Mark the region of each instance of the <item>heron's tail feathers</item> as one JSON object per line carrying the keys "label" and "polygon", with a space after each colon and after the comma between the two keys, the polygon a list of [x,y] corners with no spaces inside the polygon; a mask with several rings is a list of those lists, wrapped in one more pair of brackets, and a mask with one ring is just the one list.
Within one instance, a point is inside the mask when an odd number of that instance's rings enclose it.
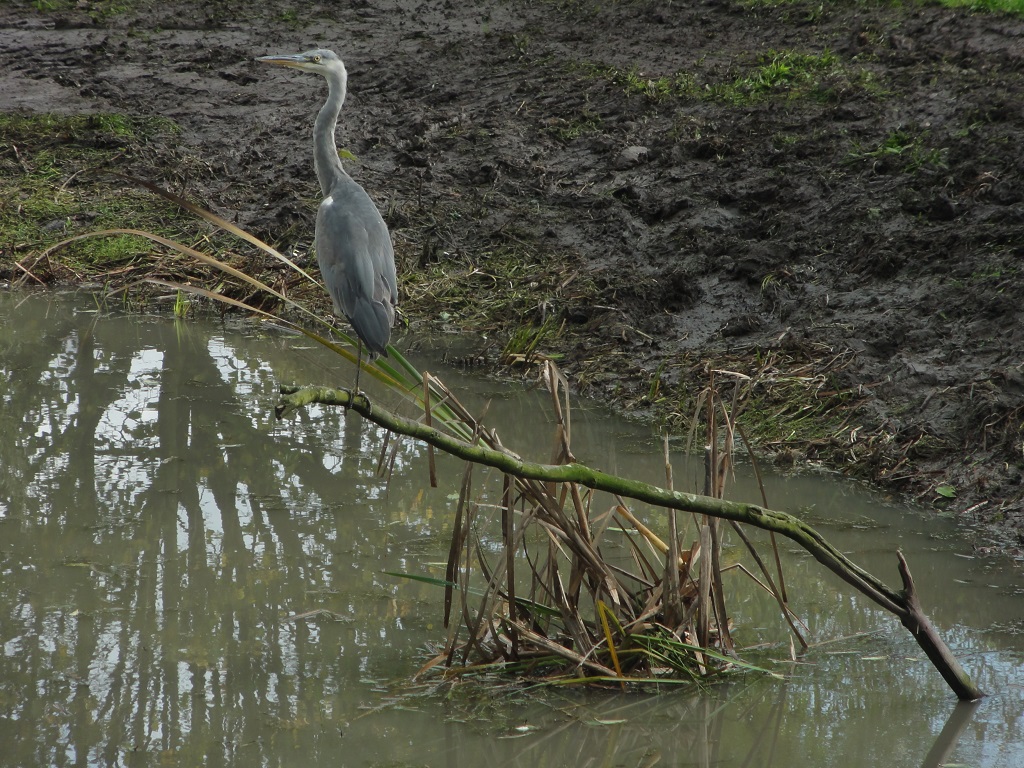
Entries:
{"label": "heron's tail feathers", "polygon": [[393,309],[390,314],[382,303],[375,301],[363,301],[358,303],[351,315],[347,316],[349,321],[367,349],[374,355],[388,356],[387,348],[390,338],[394,315]]}

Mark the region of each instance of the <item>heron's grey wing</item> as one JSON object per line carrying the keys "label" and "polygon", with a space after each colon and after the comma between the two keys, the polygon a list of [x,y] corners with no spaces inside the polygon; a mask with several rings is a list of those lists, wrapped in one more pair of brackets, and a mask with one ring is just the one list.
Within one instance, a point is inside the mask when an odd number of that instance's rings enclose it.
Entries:
{"label": "heron's grey wing", "polygon": [[380,302],[383,306],[390,319],[389,325],[393,325],[398,299],[397,278],[393,247],[389,231],[382,218],[378,215],[378,224],[368,228],[369,243],[369,251],[373,262],[375,283],[374,288],[374,300]]}
{"label": "heron's grey wing", "polygon": [[[333,301],[336,313],[346,317],[359,337],[371,352],[385,356],[394,317],[394,306],[397,300],[397,289],[389,233],[378,211],[361,187],[349,179],[335,185],[318,210],[316,229],[317,258],[323,278]],[[387,277],[380,274],[380,264],[392,264]],[[386,254],[381,244],[386,241]]]}

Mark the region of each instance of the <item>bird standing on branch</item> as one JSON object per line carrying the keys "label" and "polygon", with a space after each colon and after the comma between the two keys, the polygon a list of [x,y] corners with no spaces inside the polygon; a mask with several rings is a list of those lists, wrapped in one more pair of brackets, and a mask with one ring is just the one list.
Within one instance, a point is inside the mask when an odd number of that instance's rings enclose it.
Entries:
{"label": "bird standing on branch", "polygon": [[328,99],[318,114],[314,126],[314,167],[324,198],[318,209],[315,230],[316,253],[322,276],[333,303],[335,314],[345,317],[352,325],[358,340],[356,387],[357,392],[363,344],[367,349],[371,360],[378,355],[386,356],[398,300],[397,281],[393,247],[388,229],[379,211],[367,193],[343,168],[335,142],[335,129],[347,88],[347,71],[341,59],[331,50],[317,49],[302,53],[259,57],[256,61],[294,68],[325,76],[329,87]]}

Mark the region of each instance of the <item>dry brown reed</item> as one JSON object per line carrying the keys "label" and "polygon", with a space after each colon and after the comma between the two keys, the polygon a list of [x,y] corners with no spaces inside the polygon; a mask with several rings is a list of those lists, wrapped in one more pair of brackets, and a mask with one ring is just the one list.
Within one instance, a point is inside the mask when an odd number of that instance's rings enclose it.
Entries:
{"label": "dry brown reed", "polygon": [[[468,463],[462,481],[444,579],[444,621],[449,633],[444,646],[420,671],[459,675],[498,671],[523,675],[550,683],[584,683],[620,686],[655,683],[699,683],[731,671],[755,668],[739,659],[729,629],[726,592],[722,580],[720,520],[690,515],[686,528],[697,532],[687,545],[673,510],[668,510],[668,541],[661,540],[618,496],[608,508],[595,509],[593,492],[574,483],[548,483],[504,475],[498,504],[486,503],[477,488],[479,467]],[[723,402],[713,378],[703,396],[709,491],[720,496],[733,461],[736,425],[731,413],[738,408],[738,388],[729,407]],[[574,463],[571,441],[571,407],[567,381],[552,361],[541,364],[541,379],[549,394],[556,429],[551,464]],[[490,448],[507,452],[494,432],[483,427],[435,377],[430,380],[442,403],[481,441]],[[789,618],[784,598],[775,587],[782,575],[771,577],[754,551],[765,580],[758,582],[775,595]],[[625,558],[611,542],[612,529],[625,544]],[[665,460],[668,485],[673,483],[666,439]],[[489,528],[496,532],[492,540],[483,532]],[[753,551],[749,538],[742,536],[745,545]]]}

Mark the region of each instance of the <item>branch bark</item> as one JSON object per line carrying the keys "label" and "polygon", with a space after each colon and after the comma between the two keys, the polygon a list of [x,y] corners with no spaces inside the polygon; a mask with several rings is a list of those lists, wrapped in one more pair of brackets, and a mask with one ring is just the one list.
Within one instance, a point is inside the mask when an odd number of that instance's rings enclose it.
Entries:
{"label": "branch bark", "polygon": [[278,419],[293,410],[315,403],[350,409],[383,428],[423,441],[458,458],[491,467],[517,477],[539,481],[576,483],[592,489],[619,495],[650,504],[742,523],[782,535],[799,544],[819,562],[848,584],[897,617],[910,632],[960,700],[975,700],[985,695],[971,680],[922,611],[903,553],[897,553],[904,590],[896,591],[851,561],[814,529],[794,516],[757,505],[740,503],[667,489],[605,473],[577,463],[553,465],[526,461],[511,451],[492,449],[480,444],[473,444],[376,406],[364,394],[320,386],[284,386],[280,387],[281,398],[275,410]]}

